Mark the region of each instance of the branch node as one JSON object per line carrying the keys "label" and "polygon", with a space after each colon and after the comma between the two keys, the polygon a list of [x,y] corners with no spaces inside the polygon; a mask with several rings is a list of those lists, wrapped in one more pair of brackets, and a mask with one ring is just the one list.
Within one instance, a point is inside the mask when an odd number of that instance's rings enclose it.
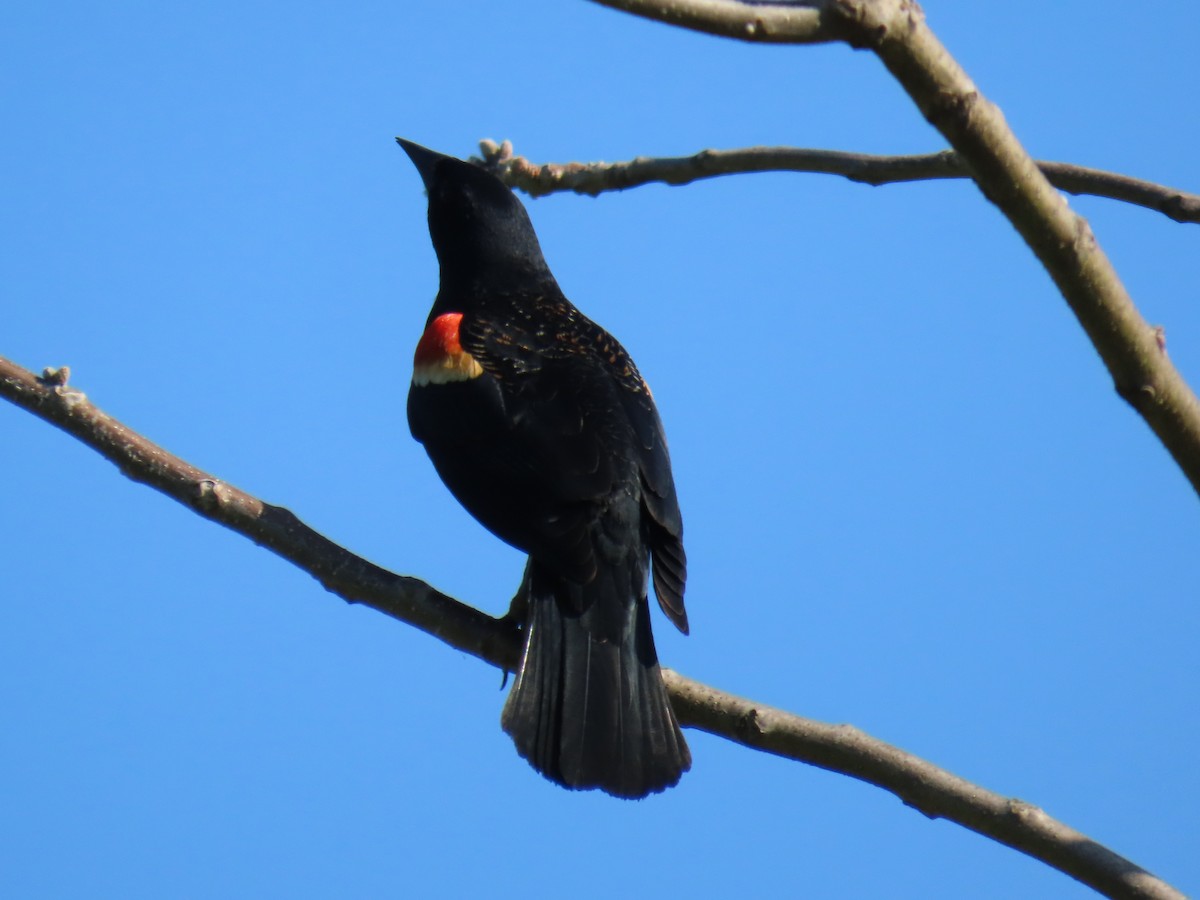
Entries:
{"label": "branch node", "polygon": [[969,130],[977,108],[983,101],[978,91],[953,88],[936,91],[922,110],[927,121],[944,133],[948,131],[959,134]]}
{"label": "branch node", "polygon": [[765,731],[758,709],[753,707],[736,719],[735,728],[740,738],[753,746],[764,735]]}
{"label": "branch node", "polygon": [[854,49],[877,49],[902,23],[910,28],[924,17],[919,5],[911,0],[894,0],[890,2],[864,2],[860,0],[838,0],[827,8],[841,19],[844,27],[843,39]]}
{"label": "branch node", "polygon": [[479,143],[481,157],[479,161],[487,168],[498,175],[509,163],[513,157],[513,146],[511,140],[505,140],[499,143],[490,139],[482,139]]}
{"label": "branch node", "polygon": [[1075,215],[1075,230],[1074,249],[1080,255],[1096,252],[1097,246],[1095,235],[1086,219],[1079,215]]}
{"label": "branch node", "polygon": [[1011,798],[1008,802],[1007,814],[1027,826],[1040,823],[1047,818],[1045,812],[1038,806],[1016,798]]}
{"label": "branch node", "polygon": [[1161,203],[1159,207],[1160,211],[1172,219],[1179,222],[1195,222],[1200,214],[1200,204],[1195,195],[1190,195],[1179,192],[1175,192]]}
{"label": "branch node", "polygon": [[44,385],[56,387],[66,387],[70,376],[70,368],[66,365],[56,368],[48,367],[44,369],[42,374],[38,380]]}
{"label": "branch node", "polygon": [[193,502],[197,508],[207,513],[211,513],[227,504],[231,498],[228,486],[218,480],[211,478],[203,478],[196,482],[194,489]]}
{"label": "branch node", "polygon": [[1118,383],[1114,385],[1117,394],[1138,412],[1144,415],[1146,410],[1159,402],[1159,391],[1153,383],[1145,382],[1136,384],[1128,384]]}
{"label": "branch node", "polygon": [[194,490],[194,502],[198,507],[207,509],[215,506],[216,502],[215,498],[216,484],[215,480],[209,479],[203,479],[196,483]]}

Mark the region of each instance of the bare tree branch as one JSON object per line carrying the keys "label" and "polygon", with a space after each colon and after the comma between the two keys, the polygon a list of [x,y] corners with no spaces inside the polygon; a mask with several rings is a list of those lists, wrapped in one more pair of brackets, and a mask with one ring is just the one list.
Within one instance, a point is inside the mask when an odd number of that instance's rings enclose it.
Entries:
{"label": "bare tree branch", "polygon": [[441,593],[418,579],[393,574],[343,549],[304,524],[289,510],[271,505],[183,461],[98,409],[82,392],[68,386],[69,368],[47,369],[41,378],[0,356],[0,395],[69,433],[118,466],[122,473],[167,495],[201,515],[247,537],[313,575],[325,588],[352,603],[361,603],[429,633],[448,644],[510,671],[517,666],[521,649],[516,629],[504,620],[497,620]]}
{"label": "bare tree branch", "polygon": [[737,2],[733,0],[592,0],[602,5],[673,25],[714,35],[752,42],[773,43],[824,43],[847,38],[837,19],[826,14],[827,2],[763,3]]}
{"label": "bare tree branch", "polygon": [[[520,652],[520,635],[511,621],[491,617],[441,593],[416,578],[393,574],[347,551],[305,525],[290,511],[264,502],[183,461],[98,409],[84,394],[68,385],[69,369],[46,369],[41,378],[0,356],[0,395],[69,433],[114,463],[129,478],[157,489],[197,513],[255,541],[312,575],[326,588],[351,603],[361,603],[421,629],[452,646],[508,671],[515,668]],[[947,819],[1028,854],[1112,897],[1176,898],[1184,896],[1158,878],[1028,804],[996,795],[851,727],[827,725],[748,701],[666,670],[667,685],[681,723],[751,747],[854,777],[884,788],[927,816]]]}
{"label": "bare tree branch", "polygon": [[850,726],[821,723],[726,694],[669,672],[666,676],[674,707],[683,723],[742,744],[860,779],[890,791],[905,803],[932,818],[946,818],[1040,860],[1108,896],[1116,898],[1184,898],[1181,892],[1027,802],[997,795]]}
{"label": "bare tree branch", "polygon": [[[757,147],[729,150],[707,149],[686,157],[640,157],[626,162],[600,163],[535,164],[523,157],[513,156],[510,142],[481,141],[482,156],[511,185],[534,197],[567,190],[590,196],[660,182],[675,186],[724,175],[782,171],[831,174],[874,186],[911,181],[971,178],[970,173],[956,152],[951,150],[918,155],[877,155],[788,147]],[[1126,175],[1061,162],[1037,161],[1036,165],[1056,188],[1074,194],[1084,194],[1122,201],[1157,211],[1179,223],[1200,223],[1200,196]]]}
{"label": "bare tree branch", "polygon": [[1037,165],[1054,187],[1075,195],[1092,195],[1125,202],[1155,210],[1180,223],[1200,223],[1200,195],[1120,174],[1060,162],[1036,161]]}
{"label": "bare tree branch", "polygon": [[1049,273],[1111,373],[1116,390],[1149,424],[1198,493],[1200,489],[1200,402],[1167,357],[1162,332],[1145,323],[1086,221],[1072,211],[1020,144],[997,107],[986,99],[926,24],[922,9],[912,0],[813,0],[800,4],[763,4],[724,0],[592,0],[602,5],[695,30],[752,42],[805,43],[840,41],[875,53],[931,123],[953,147],[986,198],[1001,209]]}

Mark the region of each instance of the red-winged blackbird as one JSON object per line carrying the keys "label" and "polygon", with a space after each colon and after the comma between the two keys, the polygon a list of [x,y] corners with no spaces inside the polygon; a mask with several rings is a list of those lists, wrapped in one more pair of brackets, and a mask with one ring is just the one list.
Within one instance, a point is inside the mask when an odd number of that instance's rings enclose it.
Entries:
{"label": "red-winged blackbird", "polygon": [[428,223],[440,270],[440,289],[417,347],[407,412],[411,433],[424,445],[441,478],[460,503],[493,534],[529,555],[523,584],[525,648],[518,676],[503,710],[502,723],[522,756],[547,778],[572,789],[599,788],[615,796],[635,798],[673,786],[692,761],[662,681],[652,636],[646,587],[652,559],[654,589],[664,613],[685,634],[688,628],[683,599],[686,571],[682,526],[663,428],[648,386],[621,344],[567,301],[546,264],[525,207],[499,179],[480,167],[398,139],[420,173],[428,194]]}

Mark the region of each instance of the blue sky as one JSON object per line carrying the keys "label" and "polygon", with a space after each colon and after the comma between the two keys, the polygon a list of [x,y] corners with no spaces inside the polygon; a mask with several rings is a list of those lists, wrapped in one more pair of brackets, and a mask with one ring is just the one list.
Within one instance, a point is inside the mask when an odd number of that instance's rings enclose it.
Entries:
{"label": "blue sky", "polygon": [[[1200,502],[1147,428],[1123,403],[1063,301],[1009,225],[967,182],[861,187],[829,176],[776,174],[529,203],[548,258],[569,297],[622,339],[653,386],[671,439],[691,564],[689,639],[654,621],[663,661],[698,680],[820,720],[851,723],[991,789],[1029,801],[1192,893],[1200,892],[1197,662]],[[752,47],[676,31],[582,2],[324,3],[117,3],[12,4],[0,16],[0,70],[6,138],[0,146],[0,353],[30,368],[70,364],[74,383],[106,411],[198,466],[281,506],[360,555],[498,614],[518,581],[523,561],[457,508],[403,422],[412,351],[437,285],[420,182],[393,135],[465,156],[481,137],[508,138],[535,161],[622,159],[764,143],[884,153],[941,150],[943,143],[872,56],[840,47]],[[349,607],[281,560],[124,477],[91,451],[24,412],[0,403],[4,587],[0,620],[0,882],[12,896],[624,896],[1087,897],[1087,890],[1046,867],[947,822],[932,822],[873,787],[690,731],[695,767],[677,790],[638,804],[560,791],[536,777],[499,729],[500,673],[372,611]],[[1106,168],[1192,190],[1200,189],[1192,61],[1200,6],[1180,3],[1140,17],[1115,2],[928,3],[929,22],[1037,156]],[[1200,384],[1199,231],[1143,209],[1074,197],[1186,378]]]}

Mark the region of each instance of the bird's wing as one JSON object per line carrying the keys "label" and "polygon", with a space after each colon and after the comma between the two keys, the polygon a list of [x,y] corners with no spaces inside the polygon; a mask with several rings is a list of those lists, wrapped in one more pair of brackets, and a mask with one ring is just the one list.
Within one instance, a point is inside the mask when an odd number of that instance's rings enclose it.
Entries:
{"label": "bird's wing", "polygon": [[689,630],[684,603],[684,592],[686,580],[686,557],[682,541],[683,525],[674,482],[664,428],[648,385],[630,361],[626,373],[619,380],[621,385],[620,398],[636,439],[642,487],[642,501],[647,517],[647,538],[653,561],[653,578],[656,596],[664,613],[685,635]]}
{"label": "bird's wing", "polygon": [[537,320],[555,322],[554,330],[542,330],[523,321],[478,315],[464,318],[461,329],[463,346],[499,385],[513,437],[500,452],[505,456],[497,462],[535,478],[552,512],[544,516],[547,542],[561,553],[565,544],[580,552],[592,521],[622,493],[631,487],[639,497],[649,550],[652,554],[655,591],[664,612],[685,634],[688,628],[683,599],[687,565],[682,543],[682,523],[663,426],[648,386],[619,342],[562,298],[550,297],[541,302],[555,305],[554,316],[539,316]]}
{"label": "bird's wing", "polygon": [[[505,426],[487,445],[486,465],[512,491],[508,502],[521,503],[522,513],[511,517],[521,534],[503,534],[503,521],[489,527],[536,558],[579,583],[593,578],[597,567],[596,523],[613,510],[618,495],[634,496],[625,486],[637,479],[628,450],[629,443],[617,392],[601,368],[586,356],[563,349],[552,335],[541,334],[518,321],[493,319],[481,314],[464,317],[460,330],[461,345],[476,360],[496,389],[494,393]],[[636,514],[627,515],[629,533],[637,534]],[[498,510],[493,519],[504,519],[504,510]]]}

